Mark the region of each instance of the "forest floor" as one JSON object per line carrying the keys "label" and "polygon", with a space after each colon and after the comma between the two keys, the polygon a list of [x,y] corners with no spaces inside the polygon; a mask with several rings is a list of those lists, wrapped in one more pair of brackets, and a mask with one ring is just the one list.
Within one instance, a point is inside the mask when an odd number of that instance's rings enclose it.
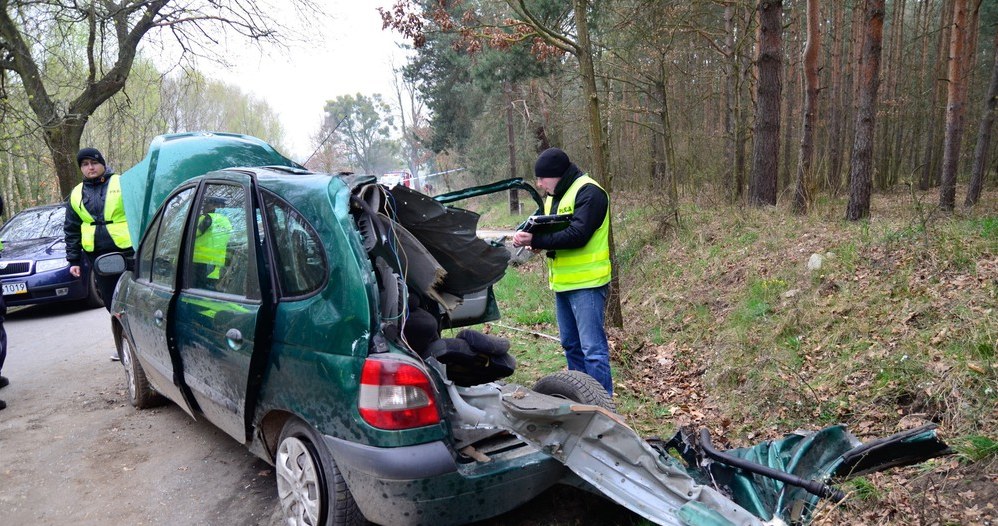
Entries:
{"label": "forest floor", "polygon": [[[904,191],[875,195],[869,221],[844,222],[845,199],[825,199],[800,218],[782,207],[758,209],[731,206],[702,195],[681,206],[678,217],[646,194],[614,194],[613,214],[623,327],[610,329],[617,407],[639,433],[667,437],[681,426],[708,428],[721,447],[743,447],[800,429],[813,430],[842,422],[863,442],[933,422],[956,453],[916,465],[854,479],[839,486],[850,495],[842,505],[819,504],[812,524],[998,525],[998,263],[998,192],[988,191],[975,209],[943,214],[935,210],[936,194]],[[524,341],[523,327],[547,335],[557,335],[540,257],[512,270],[496,287],[507,324],[522,327],[515,332],[497,326],[496,331]],[[519,356],[518,382],[564,366],[558,345],[540,337],[529,352]]]}

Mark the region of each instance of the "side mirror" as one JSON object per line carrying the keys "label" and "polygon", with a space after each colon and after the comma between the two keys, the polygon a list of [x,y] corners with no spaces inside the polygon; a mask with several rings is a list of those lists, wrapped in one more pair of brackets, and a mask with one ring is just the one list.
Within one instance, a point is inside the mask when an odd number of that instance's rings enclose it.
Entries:
{"label": "side mirror", "polygon": [[126,259],[122,253],[111,253],[97,257],[94,263],[94,270],[98,275],[103,276],[119,275],[125,271],[132,269],[132,262],[131,258]]}

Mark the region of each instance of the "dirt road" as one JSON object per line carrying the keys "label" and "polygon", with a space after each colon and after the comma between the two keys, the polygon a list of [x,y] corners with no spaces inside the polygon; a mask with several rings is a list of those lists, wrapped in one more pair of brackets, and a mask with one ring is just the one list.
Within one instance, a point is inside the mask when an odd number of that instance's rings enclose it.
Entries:
{"label": "dirt road", "polygon": [[8,334],[8,357],[2,373],[12,381],[0,394],[9,407],[0,412],[0,524],[170,524],[219,524],[278,525],[280,516],[272,468],[208,423],[195,422],[171,403],[155,410],[137,411],[128,404],[121,365],[108,359],[114,349],[109,329],[109,316],[104,309],[84,310],[33,307],[10,314],[5,324]]}
{"label": "dirt road", "polygon": [[[5,324],[9,343],[7,360],[2,372],[12,383],[0,391],[9,408],[0,411],[0,524],[149,525],[279,525],[280,511],[272,468],[209,423],[194,421],[173,404],[139,412],[129,405],[121,366],[109,359],[114,349],[105,309],[81,310],[62,307],[34,307],[10,313]],[[625,509],[571,488],[561,487],[551,490],[517,510],[477,526],[631,525],[636,517]]]}

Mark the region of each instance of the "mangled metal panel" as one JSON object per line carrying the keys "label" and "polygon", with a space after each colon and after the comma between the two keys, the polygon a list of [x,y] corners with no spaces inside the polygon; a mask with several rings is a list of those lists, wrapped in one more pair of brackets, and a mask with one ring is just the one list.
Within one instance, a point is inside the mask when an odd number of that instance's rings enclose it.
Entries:
{"label": "mangled metal panel", "polygon": [[[591,489],[657,524],[695,526],[807,524],[820,496],[842,498],[842,493],[825,484],[832,480],[841,481],[859,474],[917,462],[950,452],[947,446],[936,435],[933,425],[863,444],[841,426],[833,426],[814,432],[797,432],[781,439],[715,454],[707,436],[697,440],[684,431],[669,441],[643,439],[617,415],[604,409],[538,393],[517,385],[488,384],[469,388],[448,387],[456,404],[452,430],[459,443],[469,443],[506,430],[563,463]],[[774,472],[765,477],[766,468]]]}

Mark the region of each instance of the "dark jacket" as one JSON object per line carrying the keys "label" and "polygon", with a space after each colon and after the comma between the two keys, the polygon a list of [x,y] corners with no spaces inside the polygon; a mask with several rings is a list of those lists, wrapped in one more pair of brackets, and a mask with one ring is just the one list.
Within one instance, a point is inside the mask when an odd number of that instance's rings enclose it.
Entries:
{"label": "dark jacket", "polygon": [[[64,228],[66,247],[66,258],[71,265],[80,265],[84,255],[81,240],[81,226],[83,222],[71,204],[70,198],[67,198]],[[115,173],[108,171],[103,176],[93,179],[83,179],[82,200],[84,206],[94,219],[101,221],[104,217],[104,209],[109,177]],[[97,223],[94,242],[94,250],[89,256],[94,257],[113,252],[126,252],[116,246],[105,225]]]}
{"label": "dark jacket", "polygon": [[[535,234],[532,239],[531,246],[536,249],[551,250],[580,248],[586,244],[600,226],[606,216],[609,204],[608,196],[604,190],[593,184],[585,184],[577,193],[574,207],[573,218],[568,228],[557,232],[545,234]],[[555,189],[551,211],[557,210],[561,198],[576,179],[584,175],[574,164],[567,175],[562,177]]]}

